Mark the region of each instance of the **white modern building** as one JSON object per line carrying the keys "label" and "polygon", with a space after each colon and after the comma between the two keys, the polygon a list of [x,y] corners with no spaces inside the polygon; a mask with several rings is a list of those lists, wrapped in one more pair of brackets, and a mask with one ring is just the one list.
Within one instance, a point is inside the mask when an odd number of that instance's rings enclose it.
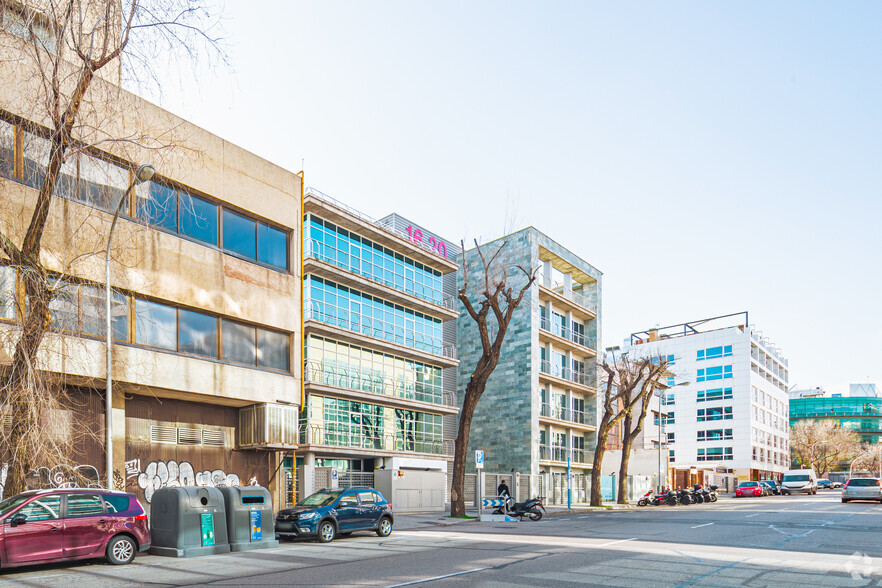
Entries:
{"label": "white modern building", "polygon": [[626,349],[634,357],[662,356],[672,361],[670,371],[677,374],[667,382],[671,387],[661,405],[661,418],[656,412],[646,426],[658,437],[658,429],[652,427],[660,422],[664,428],[661,436],[667,445],[672,468],[676,468],[675,486],[707,481],[709,472],[734,474],[740,480],[778,478],[789,466],[788,387],[789,373],[788,362],[777,347],[748,321],[748,314],[744,312],[633,333]]}

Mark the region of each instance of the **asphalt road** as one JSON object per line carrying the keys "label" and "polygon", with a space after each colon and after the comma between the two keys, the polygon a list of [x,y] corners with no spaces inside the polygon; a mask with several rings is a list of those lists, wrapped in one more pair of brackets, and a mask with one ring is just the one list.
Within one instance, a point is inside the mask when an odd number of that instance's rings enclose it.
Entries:
{"label": "asphalt road", "polygon": [[507,523],[471,523],[397,531],[386,539],[362,533],[326,545],[304,542],[284,544],[280,548],[182,560],[140,556],[131,566],[115,567],[98,563],[40,567],[7,572],[0,576],[0,585],[41,586],[203,585],[306,585],[393,586],[416,585],[461,586],[773,586],[882,586],[882,506],[874,503],[841,504],[838,491],[826,491],[814,496],[725,499],[713,504],[549,516],[539,522]]}

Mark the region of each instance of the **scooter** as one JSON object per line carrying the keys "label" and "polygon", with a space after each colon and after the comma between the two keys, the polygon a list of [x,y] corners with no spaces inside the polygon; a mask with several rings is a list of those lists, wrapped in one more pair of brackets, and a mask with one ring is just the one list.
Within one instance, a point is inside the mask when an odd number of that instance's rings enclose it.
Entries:
{"label": "scooter", "polygon": [[680,504],[687,505],[694,503],[691,493],[687,490],[680,489],[677,492]]}
{"label": "scooter", "polygon": [[511,504],[511,498],[506,496],[506,502],[505,506],[497,508],[493,514],[505,514],[509,516],[516,517],[522,520],[527,516],[534,521],[538,521],[543,517],[543,513],[546,513],[541,498],[537,497],[520,503]]}
{"label": "scooter", "polygon": [[712,502],[716,502],[718,498],[716,491],[718,487],[717,485],[712,485],[707,489],[705,489],[707,501]]}
{"label": "scooter", "polygon": [[643,507],[648,505],[652,503],[657,504],[657,502],[653,502],[654,499],[652,491],[649,491],[640,498],[637,502],[637,507]]}

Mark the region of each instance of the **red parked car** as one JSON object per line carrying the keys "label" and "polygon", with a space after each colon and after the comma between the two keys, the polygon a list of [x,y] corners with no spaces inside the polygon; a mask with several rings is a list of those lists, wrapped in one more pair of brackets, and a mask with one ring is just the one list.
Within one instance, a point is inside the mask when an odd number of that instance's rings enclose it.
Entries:
{"label": "red parked car", "polygon": [[151,539],[145,510],[133,494],[97,489],[73,488],[29,491],[8,498],[0,502],[0,568],[83,559],[106,558],[109,563],[119,565],[131,562],[137,552],[149,550]]}
{"label": "red parked car", "polygon": [[765,489],[763,485],[756,481],[743,481],[745,482],[740,482],[736,489],[735,497],[756,496],[763,496],[765,493]]}

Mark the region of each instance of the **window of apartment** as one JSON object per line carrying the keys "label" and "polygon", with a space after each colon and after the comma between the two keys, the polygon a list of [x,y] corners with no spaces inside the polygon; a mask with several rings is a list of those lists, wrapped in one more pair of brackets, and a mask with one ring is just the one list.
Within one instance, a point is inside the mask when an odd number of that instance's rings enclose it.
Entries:
{"label": "window of apartment", "polygon": [[729,420],[733,418],[732,407],[716,407],[714,408],[698,409],[697,414],[697,421],[699,422],[721,420]]}
{"label": "window of apartment", "polygon": [[670,386],[674,386],[675,384],[675,377],[668,377],[667,380],[667,385]]}
{"label": "window of apartment", "polygon": [[217,357],[217,318],[212,316],[188,310],[178,309],[178,323],[179,333],[178,340],[179,346],[178,351],[210,357]]}
{"label": "window of apartment", "polygon": [[321,403],[319,407],[323,426],[323,438],[309,439],[310,442],[323,444],[327,445],[382,449],[384,440],[384,410],[382,406],[354,401],[323,397],[316,397],[315,400]]}
{"label": "window of apartment", "polygon": [[675,461],[675,450],[671,449],[673,450],[669,450],[669,461],[672,463],[676,462]]}
{"label": "window of apartment", "polygon": [[697,402],[701,402],[718,400],[731,399],[732,397],[732,388],[722,388],[718,389],[711,389],[704,391],[697,391]]}
{"label": "window of apartment", "polygon": [[675,404],[675,392],[667,392],[662,396],[661,401],[662,406],[667,406]]}
{"label": "window of apartment", "polygon": [[211,245],[218,246],[218,206],[201,198],[184,192],[179,192],[178,227],[181,234]]}
{"label": "window of apartment", "polygon": [[673,432],[668,432],[670,433],[666,433],[666,437],[667,443],[674,443],[675,441],[675,433]]}
{"label": "window of apartment", "polygon": [[698,450],[697,461],[720,461],[733,459],[732,447],[719,447],[717,448],[699,448]]}
{"label": "window of apartment", "polygon": [[396,429],[395,428],[396,447],[397,451],[408,451],[438,454],[442,452],[442,416],[438,415],[403,409],[394,409]]}
{"label": "window of apartment", "polygon": [[733,378],[733,369],[732,365],[727,365],[725,366],[719,366],[707,368],[702,368],[697,370],[697,381],[699,382],[715,380]]}
{"label": "window of apartment", "polygon": [[0,176],[11,179],[15,179],[15,126],[3,120],[0,120]]}
{"label": "window of apartment", "polygon": [[[98,337],[105,337],[105,315],[106,301],[104,288],[89,285],[72,283],[58,278],[51,287],[53,292],[49,306],[52,316],[50,327],[68,332]],[[126,296],[112,291],[111,300],[111,323],[115,340],[128,341],[128,302]],[[14,307],[12,307],[13,315],[5,318],[14,318]]]}
{"label": "window of apartment", "polygon": [[697,351],[697,360],[718,358],[732,355],[732,345],[722,346],[712,347]]}
{"label": "window of apartment", "polygon": [[135,340],[137,344],[171,350],[177,350],[177,335],[176,308],[155,302],[137,299],[135,303]]}
{"label": "window of apartment", "polygon": [[136,187],[137,201],[137,214],[139,218],[150,226],[159,227],[174,232],[178,232],[178,206],[177,191],[167,186],[153,182],[147,182]]}
{"label": "window of apartment", "polygon": [[728,440],[732,440],[732,429],[717,429],[713,430],[697,431],[697,441],[707,441]]}

